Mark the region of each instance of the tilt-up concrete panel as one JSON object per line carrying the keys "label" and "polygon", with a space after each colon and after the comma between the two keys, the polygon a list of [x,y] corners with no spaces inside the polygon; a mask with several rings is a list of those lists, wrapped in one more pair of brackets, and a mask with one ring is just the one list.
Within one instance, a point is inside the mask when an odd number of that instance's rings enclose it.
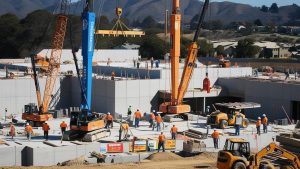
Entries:
{"label": "tilt-up concrete panel", "polygon": [[12,166],[16,165],[16,154],[15,147],[3,147],[1,148],[0,149],[0,166]]}
{"label": "tilt-up concrete panel", "polygon": [[78,157],[76,153],[76,145],[71,145],[73,146],[68,146],[54,147],[54,153],[53,151],[54,157],[54,164],[61,163],[68,160],[76,159]]}

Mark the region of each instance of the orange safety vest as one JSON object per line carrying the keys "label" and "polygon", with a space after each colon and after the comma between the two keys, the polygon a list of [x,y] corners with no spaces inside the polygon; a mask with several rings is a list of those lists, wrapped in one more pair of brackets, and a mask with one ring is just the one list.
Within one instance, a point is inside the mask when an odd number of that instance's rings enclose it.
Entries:
{"label": "orange safety vest", "polygon": [[150,115],[150,119],[154,120],[155,118],[155,116],[152,112]]}
{"label": "orange safety vest", "polygon": [[211,136],[213,137],[211,138],[218,139],[219,137],[219,132],[218,131],[214,131]]}
{"label": "orange safety vest", "polygon": [[268,118],[266,117],[265,116],[262,120],[262,124],[267,125],[268,121]]}
{"label": "orange safety vest", "polygon": [[160,141],[165,141],[165,136],[162,134],[160,134],[158,138],[159,140]]}
{"label": "orange safety vest", "polygon": [[172,127],[171,130],[172,133],[177,133],[177,127]]}
{"label": "orange safety vest", "polygon": [[50,129],[49,125],[48,124],[44,124],[42,128],[44,132],[45,131],[49,131]]}
{"label": "orange safety vest", "polygon": [[141,112],[137,111],[136,113],[135,111],[135,118],[140,119],[142,117]]}
{"label": "orange safety vest", "polygon": [[63,122],[60,124],[60,128],[67,128],[67,124]]}
{"label": "orange safety vest", "polygon": [[161,123],[162,121],[162,120],[161,116],[156,116],[155,118],[157,123]]}
{"label": "orange safety vest", "polygon": [[31,126],[29,125],[25,127],[25,131],[28,133],[32,133],[33,131]]}
{"label": "orange safety vest", "polygon": [[257,120],[256,125],[256,127],[260,127],[261,125],[261,120]]}
{"label": "orange safety vest", "polygon": [[108,120],[111,121],[113,120],[112,114],[111,116],[110,114],[106,116],[107,121]]}

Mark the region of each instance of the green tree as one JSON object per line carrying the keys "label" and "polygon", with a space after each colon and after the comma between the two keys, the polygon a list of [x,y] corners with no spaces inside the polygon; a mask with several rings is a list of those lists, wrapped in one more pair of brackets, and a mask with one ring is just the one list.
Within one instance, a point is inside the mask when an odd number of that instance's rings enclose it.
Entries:
{"label": "green tree", "polygon": [[260,47],[254,45],[254,40],[249,38],[245,38],[247,39],[240,40],[239,39],[238,44],[236,48],[237,57],[242,58],[255,57],[260,51]]}
{"label": "green tree", "polygon": [[199,44],[199,48],[200,48],[198,52],[198,56],[205,57],[213,57],[214,55],[214,51],[213,44],[209,43],[205,40],[201,40],[197,43]]}
{"label": "green tree", "polygon": [[[143,58],[149,58],[153,57],[156,59],[163,59],[164,57],[165,51],[169,51],[169,49],[165,49],[165,42],[155,35],[145,35],[143,39],[140,48],[140,53]],[[169,46],[168,44],[167,46]]]}
{"label": "green tree", "polygon": [[15,40],[15,37],[22,31],[22,27],[19,23],[19,21],[18,17],[12,14],[5,14],[0,17],[0,57],[2,58],[15,57],[13,58],[19,57],[18,46],[18,41]]}
{"label": "green tree", "polygon": [[273,3],[269,9],[270,12],[273,13],[278,13],[279,11],[279,9],[276,3]]}
{"label": "green tree", "polygon": [[269,8],[267,6],[263,5],[262,6],[260,9],[262,12],[268,12],[269,10]]}
{"label": "green tree", "polygon": [[222,55],[220,54],[224,55],[224,46],[219,45],[219,46],[216,47],[215,51],[217,54],[218,55]]}

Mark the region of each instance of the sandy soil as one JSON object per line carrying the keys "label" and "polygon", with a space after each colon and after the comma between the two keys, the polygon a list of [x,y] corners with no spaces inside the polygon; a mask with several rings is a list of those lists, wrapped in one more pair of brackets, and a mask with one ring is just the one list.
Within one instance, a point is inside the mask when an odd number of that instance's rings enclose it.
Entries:
{"label": "sandy soil", "polygon": [[184,158],[176,155],[175,154],[163,153],[158,153],[160,154],[155,154],[147,160],[145,160],[138,164],[138,163],[116,164],[111,165],[113,164],[85,165],[79,165],[65,166],[37,167],[9,167],[4,169],[25,169],[23,168],[30,169],[52,169],[59,168],[64,169],[62,168],[79,169],[77,168],[84,169],[96,168],[107,169],[161,169],[190,169],[199,168],[216,169],[216,153],[203,153],[200,155],[192,157],[188,157]]}

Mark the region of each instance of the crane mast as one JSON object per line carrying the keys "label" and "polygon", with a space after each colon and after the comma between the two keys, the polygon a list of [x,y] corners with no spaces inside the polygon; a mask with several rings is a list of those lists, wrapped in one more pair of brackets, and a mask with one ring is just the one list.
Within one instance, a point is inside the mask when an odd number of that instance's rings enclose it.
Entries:
{"label": "crane mast", "polygon": [[39,126],[46,121],[52,118],[52,114],[48,113],[49,104],[52,98],[53,89],[59,73],[60,69],[60,63],[61,57],[64,41],[66,31],[67,23],[68,17],[67,19],[66,13],[68,2],[68,0],[62,0],[61,5],[61,9],[60,13],[57,17],[56,22],[54,33],[52,38],[51,51],[51,55],[49,61],[49,65],[46,73],[47,77],[46,82],[43,99],[43,102],[41,98],[41,94],[39,86],[38,79],[35,67],[34,55],[31,56],[31,59],[33,68],[36,91],[38,106],[38,110],[35,105],[31,104],[25,105],[25,111],[22,115],[22,119],[32,122],[34,126]]}
{"label": "crane mast", "polygon": [[88,110],[88,114],[90,114],[91,103],[92,95],[92,62],[94,50],[94,42],[95,22],[95,14],[93,11],[93,5],[92,0],[86,0],[86,6],[84,11],[82,15],[83,28],[82,29],[82,47],[83,67],[83,74],[81,79],[82,81],[82,97],[84,96],[85,98],[81,98],[81,109],[84,110]]}
{"label": "crane mast", "polygon": [[196,31],[193,40],[188,49],[188,55],[186,59],[182,75],[180,79],[180,83],[178,85],[179,75],[179,68],[180,46],[180,27],[181,23],[180,4],[179,0],[173,0],[173,6],[172,13],[170,19],[170,27],[171,49],[170,53],[171,57],[171,101],[169,102],[162,103],[159,108],[160,111],[166,113],[177,114],[190,112],[190,105],[184,104],[183,103],[184,94],[186,93],[195,65],[196,57],[197,59],[198,46],[197,42],[200,30],[204,20],[205,14],[208,8],[209,0],[205,0],[202,12],[201,12]]}

